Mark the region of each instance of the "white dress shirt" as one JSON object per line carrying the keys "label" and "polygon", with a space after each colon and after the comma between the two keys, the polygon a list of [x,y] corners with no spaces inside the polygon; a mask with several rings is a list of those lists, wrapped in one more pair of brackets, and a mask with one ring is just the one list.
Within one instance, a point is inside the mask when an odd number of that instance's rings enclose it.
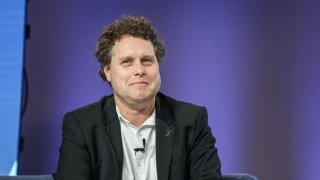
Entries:
{"label": "white dress shirt", "polygon": [[[121,115],[120,111],[116,105],[117,114],[119,118],[121,129],[121,134],[123,150],[123,161],[122,180],[157,180],[156,151],[155,135],[156,131],[155,126],[155,119],[156,115],[154,110],[151,116],[138,128],[136,127]],[[136,152],[134,149],[137,148],[142,148]],[[143,142],[143,141],[145,141],[145,148]],[[144,153],[142,150],[144,147]]]}

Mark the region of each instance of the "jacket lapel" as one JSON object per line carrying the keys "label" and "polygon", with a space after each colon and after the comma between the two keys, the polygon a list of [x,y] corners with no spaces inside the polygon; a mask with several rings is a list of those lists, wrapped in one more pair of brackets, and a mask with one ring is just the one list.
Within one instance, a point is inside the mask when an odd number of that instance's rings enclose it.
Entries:
{"label": "jacket lapel", "polygon": [[117,163],[116,165],[119,179],[121,179],[122,174],[123,156],[123,151],[121,135],[121,130],[119,121],[113,96],[109,96],[106,100],[103,112],[104,118],[104,123],[107,137],[111,143],[111,148],[113,155],[114,158]]}
{"label": "jacket lapel", "polygon": [[175,127],[172,123],[173,119],[171,115],[170,109],[162,103],[160,98],[157,95],[156,100],[156,155],[157,171],[158,179],[161,180],[167,180],[169,175],[169,170],[170,166],[173,147],[174,137],[175,131]]}

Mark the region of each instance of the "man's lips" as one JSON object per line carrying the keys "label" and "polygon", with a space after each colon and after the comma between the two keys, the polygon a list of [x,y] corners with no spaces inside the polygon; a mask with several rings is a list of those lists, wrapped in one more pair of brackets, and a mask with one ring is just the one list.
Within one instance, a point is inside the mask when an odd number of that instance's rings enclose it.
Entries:
{"label": "man's lips", "polygon": [[145,85],[150,84],[148,82],[144,81],[136,81],[138,82],[134,82],[129,85],[142,85],[147,84]]}

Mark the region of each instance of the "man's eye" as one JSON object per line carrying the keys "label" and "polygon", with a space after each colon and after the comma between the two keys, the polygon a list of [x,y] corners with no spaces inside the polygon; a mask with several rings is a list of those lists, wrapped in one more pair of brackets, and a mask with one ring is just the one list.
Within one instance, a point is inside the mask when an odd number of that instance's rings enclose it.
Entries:
{"label": "man's eye", "polygon": [[143,61],[143,64],[147,65],[151,65],[153,63],[153,59],[143,59],[142,63]]}
{"label": "man's eye", "polygon": [[121,64],[127,65],[131,63],[133,61],[130,59],[125,59],[121,61]]}

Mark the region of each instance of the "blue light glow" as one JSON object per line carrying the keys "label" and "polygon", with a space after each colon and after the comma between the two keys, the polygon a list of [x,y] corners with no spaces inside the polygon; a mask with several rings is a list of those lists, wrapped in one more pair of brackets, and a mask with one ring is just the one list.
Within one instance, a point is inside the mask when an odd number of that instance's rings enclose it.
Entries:
{"label": "blue light glow", "polygon": [[17,166],[19,138],[20,115],[21,109],[22,76],[24,51],[24,38],[25,16],[26,4],[25,0],[1,0],[0,3],[0,125],[0,175],[17,175]]}

